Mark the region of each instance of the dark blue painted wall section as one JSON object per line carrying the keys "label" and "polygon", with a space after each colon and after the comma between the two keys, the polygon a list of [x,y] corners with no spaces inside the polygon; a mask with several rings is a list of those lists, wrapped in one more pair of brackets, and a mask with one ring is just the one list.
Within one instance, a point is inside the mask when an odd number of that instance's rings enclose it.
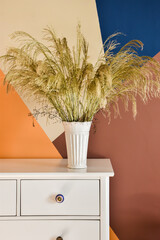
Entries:
{"label": "dark blue painted wall section", "polygon": [[157,54],[160,50],[160,0],[96,0],[97,7],[99,18],[101,30],[103,41],[111,34],[118,31],[119,31],[127,35],[124,37],[118,37],[118,42],[121,41],[122,45],[130,40],[135,39],[141,40],[144,44],[144,50],[139,55],[147,55],[152,57]]}

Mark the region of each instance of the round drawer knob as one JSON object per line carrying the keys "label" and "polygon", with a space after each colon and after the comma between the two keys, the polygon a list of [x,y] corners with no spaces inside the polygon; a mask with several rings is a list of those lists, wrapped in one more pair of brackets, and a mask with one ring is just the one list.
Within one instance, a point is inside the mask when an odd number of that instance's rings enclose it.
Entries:
{"label": "round drawer knob", "polygon": [[[57,203],[62,203],[64,200],[64,196],[61,194],[57,194],[59,195],[56,195],[55,199]],[[57,240],[63,240],[60,236],[60,239],[57,238]]]}
{"label": "round drawer knob", "polygon": [[59,236],[55,239],[58,240],[63,240],[63,238]]}

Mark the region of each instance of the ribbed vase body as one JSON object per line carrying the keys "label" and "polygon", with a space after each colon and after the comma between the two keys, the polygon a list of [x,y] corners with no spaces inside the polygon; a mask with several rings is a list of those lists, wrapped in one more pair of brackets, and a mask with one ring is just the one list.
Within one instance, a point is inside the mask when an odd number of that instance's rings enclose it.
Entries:
{"label": "ribbed vase body", "polygon": [[87,157],[88,145],[89,133],[91,125],[91,122],[63,122],[65,133],[67,149],[68,161],[68,167],[71,168],[86,168],[87,166]]}

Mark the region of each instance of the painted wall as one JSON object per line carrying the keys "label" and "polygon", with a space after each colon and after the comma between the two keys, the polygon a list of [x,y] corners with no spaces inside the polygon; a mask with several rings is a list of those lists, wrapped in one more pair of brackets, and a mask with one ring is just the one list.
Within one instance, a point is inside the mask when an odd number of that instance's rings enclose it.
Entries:
{"label": "painted wall", "polygon": [[100,24],[103,41],[107,38],[107,36],[115,32],[120,32],[126,35],[119,38],[122,45],[132,39],[137,39],[141,40],[144,44],[144,48],[142,52],[139,53],[142,55],[147,55],[152,57],[156,55],[160,50],[159,46],[160,38],[160,24],[159,17],[160,1],[154,0],[120,0],[122,1],[114,0],[96,0]]}
{"label": "painted wall", "polygon": [[[122,117],[112,121],[108,127],[107,122],[102,116],[98,116],[97,126],[97,130],[96,134],[91,136],[90,142],[89,155],[92,156],[96,154],[100,156],[107,156],[111,158],[115,172],[115,176],[111,181],[111,223],[118,237],[123,240],[160,240],[160,160],[160,149],[159,145],[160,141],[160,100],[155,99],[145,106],[138,100],[138,115],[136,121],[132,120],[131,112],[125,114],[122,109]],[[103,0],[97,0],[97,5],[103,42],[108,35],[118,31],[125,33],[126,37],[121,36],[120,41],[124,43],[132,39],[140,39],[144,44],[144,50],[139,54],[143,55],[156,56],[160,61],[160,19],[159,15],[160,1],[154,0]]]}
{"label": "painted wall", "polygon": [[[96,117],[96,133],[93,129],[91,130],[88,157],[110,157],[115,171],[115,176],[111,181],[111,225],[117,236],[123,240],[159,240],[160,232],[160,192],[159,184],[160,180],[160,150],[159,146],[160,126],[160,100],[153,100],[145,106],[139,101],[138,104],[138,115],[136,121],[134,121],[130,112],[125,113],[122,107],[121,118],[113,119],[110,125],[108,125],[108,120],[99,114]],[[78,21],[82,23],[83,31],[90,44],[90,51],[91,59],[94,63],[101,47],[101,38],[98,19],[94,0],[48,0],[47,3],[41,0],[26,0],[22,1],[18,0],[11,1],[7,0],[1,0],[0,6],[0,27],[1,31],[0,40],[0,54],[4,53],[6,47],[11,44],[8,37],[9,34],[16,30],[23,30],[28,32],[41,39],[41,31],[44,26],[52,24],[57,32],[68,37],[71,45],[75,40],[75,28]],[[39,119],[34,129],[32,126],[32,120],[28,116],[28,112],[37,105],[33,102],[27,102],[23,99],[14,91],[8,96],[2,86],[4,74],[1,70],[0,75],[0,158],[11,157],[11,158],[18,157],[44,157],[53,158],[66,157],[66,150],[63,129],[61,124],[52,125],[50,124],[46,125],[45,119]],[[120,31],[128,35],[124,38],[120,37],[122,44],[134,38],[142,40],[145,44],[143,53],[154,57],[159,51],[159,43],[160,37],[158,16],[159,2],[155,0],[151,1],[137,0],[132,1],[122,0],[97,0],[97,5],[103,41],[110,34],[116,31]],[[113,239],[117,237],[111,232]],[[159,54],[155,57],[160,59]]]}

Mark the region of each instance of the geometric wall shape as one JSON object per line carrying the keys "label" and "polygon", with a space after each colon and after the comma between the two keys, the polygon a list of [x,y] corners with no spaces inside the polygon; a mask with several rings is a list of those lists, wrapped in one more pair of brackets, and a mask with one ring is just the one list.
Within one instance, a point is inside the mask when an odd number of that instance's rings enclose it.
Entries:
{"label": "geometric wall shape", "polygon": [[53,144],[57,149],[63,158],[67,158],[67,150],[66,146],[65,133],[64,132],[52,142]]}
{"label": "geometric wall shape", "polygon": [[102,114],[97,114],[96,129],[96,134],[91,130],[89,145],[88,157],[92,158],[93,157],[110,158],[116,175],[111,179],[110,202],[111,221],[110,224],[117,235],[119,239],[128,240],[144,240],[159,239],[160,233],[160,216],[159,212],[160,206],[160,189],[159,185],[160,181],[160,149],[159,145],[160,133],[160,99],[154,99],[146,105],[138,100],[138,114],[135,121],[133,118],[131,108],[129,112],[125,112],[122,106],[120,106],[121,114],[121,118],[113,119],[108,126],[108,119],[105,119]]}
{"label": "geometric wall shape", "polygon": [[124,0],[118,1],[120,0],[100,0],[102,1],[96,0],[99,19],[103,42],[111,34],[118,31],[123,33],[127,36],[118,37],[118,42],[120,39],[121,46],[130,40],[135,39],[139,39],[144,43],[144,47],[143,51],[139,51],[140,55],[147,55],[152,57],[160,51],[160,24],[159,17],[160,1],[155,0],[151,1],[141,0],[136,0],[132,1]]}
{"label": "geometric wall shape", "polygon": [[3,83],[4,74],[0,70],[0,158],[61,158],[61,156],[43,130],[34,119],[35,127],[33,127],[32,122],[32,118],[28,116],[29,110],[15,91],[11,91],[8,95],[6,92],[6,88]]}
{"label": "geometric wall shape", "polygon": [[118,240],[117,236],[116,235],[110,227],[110,240]]}
{"label": "geometric wall shape", "polygon": [[[113,119],[110,125],[107,125],[107,121],[100,115],[97,116],[97,130],[95,137],[91,135],[89,146],[89,156],[98,155],[109,157],[111,158],[115,173],[115,177],[111,181],[111,223],[119,238],[125,240],[147,240],[160,238],[160,216],[159,212],[160,206],[160,151],[159,143],[160,135],[160,99],[153,99],[145,105],[138,99],[138,114],[135,121],[132,119],[132,111],[125,113],[121,105],[121,118]],[[155,0],[152,1],[138,0],[131,1],[125,0],[100,1],[96,0],[103,42],[111,34],[117,31],[122,32],[127,36],[118,38],[122,45],[128,41],[134,39],[139,39],[144,43],[144,47],[143,51],[139,51],[139,55],[148,55],[160,61],[160,25],[159,16],[160,2]]]}
{"label": "geometric wall shape", "polygon": [[[128,112],[125,112],[123,107],[120,103],[121,118],[112,119],[110,124],[108,124],[108,119],[104,118],[103,114],[99,113],[95,116],[96,120],[95,121],[96,131],[92,127],[90,132],[88,154],[88,158],[110,158],[116,175],[111,180],[111,226],[119,238],[125,240],[142,240],[159,239],[160,233],[159,222],[160,224],[160,216],[159,212],[160,206],[160,189],[159,185],[160,181],[160,149],[159,145],[160,133],[160,99],[153,99],[145,105],[138,99],[137,105],[138,107],[138,113],[135,121],[132,116],[131,106]],[[63,157],[66,157],[65,137],[63,132],[58,138],[53,141],[54,145]],[[160,51],[154,58],[160,62]]]}
{"label": "geometric wall shape", "polygon": [[[111,158],[115,173],[115,177],[111,181],[111,224],[120,239],[128,240],[128,235],[130,240],[142,240],[159,239],[160,233],[159,222],[160,224],[160,216],[159,212],[160,206],[160,190],[159,186],[160,180],[160,149],[159,145],[160,133],[160,99],[153,99],[145,105],[138,99],[138,113],[135,121],[133,119],[131,111],[125,112],[121,105],[121,118],[113,119],[108,126],[107,121],[101,114],[97,114],[96,133],[91,135],[90,139],[88,156],[92,157],[96,155],[98,157],[107,157]],[[154,58],[160,61],[160,51]]]}

